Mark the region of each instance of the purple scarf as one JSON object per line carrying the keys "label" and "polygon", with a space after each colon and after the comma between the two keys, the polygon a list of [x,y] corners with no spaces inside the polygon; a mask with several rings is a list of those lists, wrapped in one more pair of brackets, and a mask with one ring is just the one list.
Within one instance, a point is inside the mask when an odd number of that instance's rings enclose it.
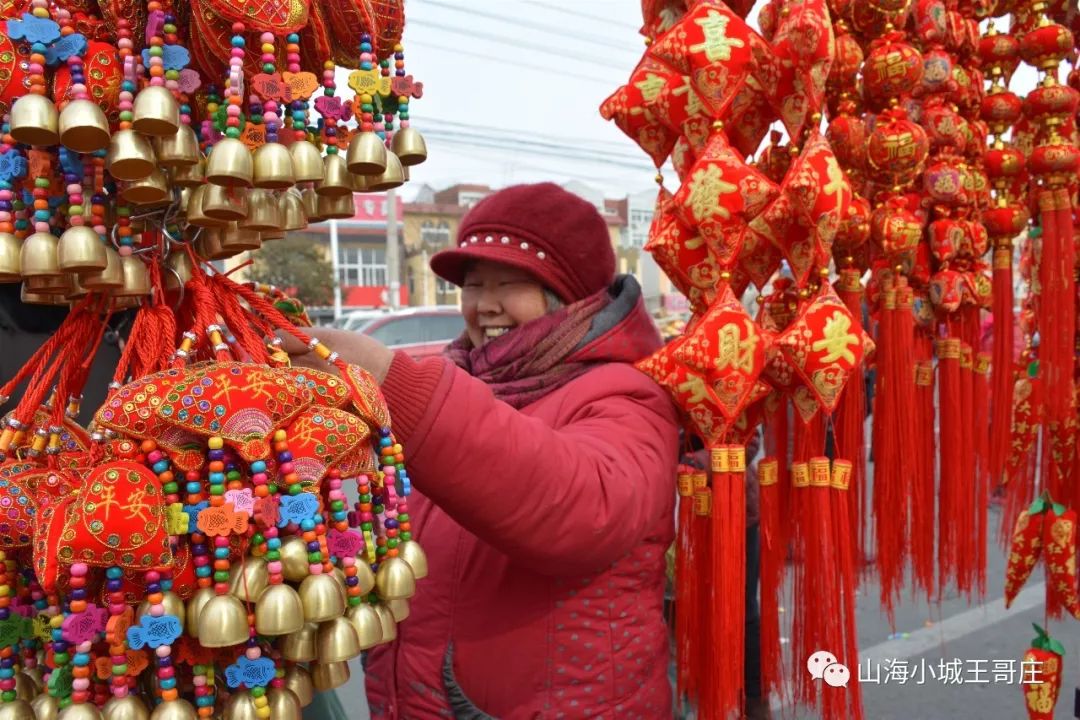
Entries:
{"label": "purple scarf", "polygon": [[444,353],[457,365],[490,386],[496,397],[519,409],[526,406],[581,375],[598,364],[611,362],[634,363],[662,346],[659,334],[644,305],[640,286],[632,275],[617,276],[611,287],[518,327],[474,349],[466,333],[452,343]]}

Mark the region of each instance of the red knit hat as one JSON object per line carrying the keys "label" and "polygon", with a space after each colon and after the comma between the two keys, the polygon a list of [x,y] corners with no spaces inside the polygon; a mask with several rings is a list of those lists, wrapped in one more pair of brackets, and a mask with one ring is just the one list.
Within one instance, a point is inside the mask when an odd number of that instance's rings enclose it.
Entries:
{"label": "red knit hat", "polygon": [[566,302],[573,302],[591,295],[608,286],[614,279],[615,257],[605,220],[591,203],[553,183],[510,186],[483,199],[466,215],[459,230],[458,247],[438,252],[430,261],[431,268],[440,277],[459,286],[463,285],[465,269],[470,260],[481,259],[513,266],[527,271]]}

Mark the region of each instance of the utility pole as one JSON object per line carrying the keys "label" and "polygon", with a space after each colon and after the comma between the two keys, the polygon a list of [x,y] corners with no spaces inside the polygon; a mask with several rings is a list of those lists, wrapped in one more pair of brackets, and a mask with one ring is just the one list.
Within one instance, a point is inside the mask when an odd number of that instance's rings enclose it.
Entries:
{"label": "utility pole", "polygon": [[400,308],[400,273],[398,223],[396,200],[396,193],[393,188],[386,192],[387,211],[386,257],[388,289],[388,304],[391,309],[396,310]]}
{"label": "utility pole", "polygon": [[340,261],[339,254],[339,246],[338,223],[336,219],[330,219],[330,250],[334,284],[333,287],[333,317],[335,321],[339,320],[342,315],[342,307],[341,280],[339,270]]}

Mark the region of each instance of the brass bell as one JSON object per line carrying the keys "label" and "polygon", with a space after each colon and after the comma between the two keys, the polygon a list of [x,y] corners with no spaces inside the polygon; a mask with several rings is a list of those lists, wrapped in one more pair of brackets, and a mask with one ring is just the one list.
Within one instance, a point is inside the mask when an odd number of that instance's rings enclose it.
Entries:
{"label": "brass bell", "polygon": [[360,132],[351,138],[346,157],[346,164],[349,172],[360,176],[381,175],[386,167],[386,155],[387,151],[385,141],[376,132]]}
{"label": "brass bell", "polygon": [[330,196],[351,195],[352,191],[345,163],[341,156],[335,153],[325,156],[323,160],[323,175],[320,181],[316,181],[316,193],[322,196],[326,195]]}
{"label": "brass bell", "polygon": [[365,595],[375,588],[375,576],[369,565],[364,561],[359,561],[354,565],[356,572],[355,576],[357,579],[357,586],[361,595]]}
{"label": "brass bell", "polygon": [[[178,618],[183,618],[186,611],[185,604],[182,598],[178,594],[168,591],[163,594],[162,603],[164,607],[165,614],[174,616]],[[140,621],[142,617],[150,614],[151,604],[145,600],[138,607],[135,617],[136,624]]]}
{"label": "brass bell", "polygon": [[293,231],[302,230],[307,227],[307,218],[303,206],[300,194],[294,191],[286,191],[280,196],[279,203],[281,208],[282,214],[283,225],[282,229],[286,231]]}
{"label": "brass bell", "polygon": [[41,688],[37,678],[24,670],[16,673],[16,689],[17,697],[21,697],[29,702],[40,692]]}
{"label": "brass bell", "polygon": [[211,227],[222,227],[227,221],[212,217],[206,215],[203,209],[206,195],[211,188],[216,188],[219,186],[212,186],[207,184],[203,184],[196,187],[191,191],[186,209],[186,219],[188,224],[193,226],[206,228]]}
{"label": "brass bell", "polygon": [[29,292],[35,293],[55,295],[66,295],[72,290],[70,273],[53,276],[40,276],[25,278],[23,285]]}
{"label": "brass bell", "polygon": [[350,183],[350,187],[354,193],[361,193],[368,192],[368,176],[361,175],[350,173],[349,177]]}
{"label": "brass bell", "polygon": [[280,229],[283,221],[278,200],[270,190],[260,189],[248,190],[248,213],[246,218],[239,222],[240,227],[258,231],[265,230],[275,230]]}
{"label": "brass bell", "polygon": [[195,188],[203,184],[205,180],[205,160],[200,156],[199,160],[195,163],[190,165],[173,167],[170,172],[172,183],[175,186],[186,188]]}
{"label": "brass bell", "polygon": [[392,642],[396,639],[397,635],[396,623],[390,610],[383,604],[377,604],[375,609],[380,621],[382,634],[382,643],[388,643]]}
{"label": "brass bell", "polygon": [[336,662],[334,663],[313,663],[311,667],[311,675],[314,688],[320,692],[334,689],[345,684],[350,679],[350,669],[347,662]]}
{"label": "brass bell", "polygon": [[213,597],[206,604],[199,615],[198,634],[200,644],[206,647],[229,647],[246,641],[249,637],[249,629],[246,611],[243,604],[235,597],[226,594]]}
{"label": "brass bell", "polygon": [[356,628],[344,615],[320,624],[317,637],[318,662],[323,663],[346,661],[360,655],[361,648]]}
{"label": "brass bell", "polygon": [[256,602],[268,588],[269,578],[266,559],[262,557],[248,556],[241,562],[232,563],[229,574],[229,592],[243,602]]}
{"label": "brass bell", "polygon": [[311,662],[318,658],[316,640],[319,627],[316,623],[306,623],[299,630],[285,636],[281,645],[282,657],[288,661],[299,662]]}
{"label": "brass bell", "polygon": [[313,188],[305,188],[301,193],[301,202],[308,224],[320,222],[326,219],[319,214],[318,200],[318,196]]}
{"label": "brass bell", "polygon": [[199,144],[194,129],[189,125],[181,125],[173,135],[154,138],[153,145],[158,163],[165,168],[189,167],[198,163],[201,157],[199,149]]}
{"label": "brass bell", "polygon": [[22,670],[23,674],[27,675],[34,683],[39,692],[43,689],[45,685],[43,669],[42,665],[37,665],[33,668],[25,668]]}
{"label": "brass bell", "polygon": [[253,165],[251,153],[243,142],[234,138],[223,138],[214,145],[207,159],[205,175],[208,182],[218,185],[230,187],[251,187],[253,182]]}
{"label": "brass bell", "polygon": [[20,266],[21,243],[17,236],[11,233],[0,233],[0,283],[17,282],[21,277]]}
{"label": "brass bell", "polygon": [[351,192],[348,194],[330,196],[321,194],[318,198],[318,212],[320,216],[326,219],[339,219],[352,218],[355,214],[354,198]]}
{"label": "brass bell", "polygon": [[428,567],[426,555],[417,541],[413,540],[409,540],[398,545],[398,556],[406,562],[412,570],[414,578],[418,580],[426,577],[428,573]]}
{"label": "brass bell", "polygon": [[105,245],[105,252],[107,261],[106,268],[100,272],[83,275],[80,279],[80,283],[84,288],[97,290],[118,288],[123,286],[124,281],[123,268],[119,253],[111,247]]}
{"label": "brass bell", "polygon": [[387,152],[387,164],[386,168],[382,174],[369,178],[368,183],[369,190],[373,192],[381,192],[401,186],[404,182],[404,174],[403,167],[400,161],[393,152]]}
{"label": "brass bell", "polygon": [[163,702],[155,707],[150,716],[150,720],[199,720],[198,716],[193,706],[187,701],[183,699],[174,700]]}
{"label": "brass bell", "polygon": [[209,587],[198,589],[187,602],[186,606],[185,621],[185,625],[188,635],[194,638],[198,638],[199,619],[203,610],[208,602],[215,597],[215,591]]}
{"label": "brass bell", "polygon": [[59,711],[58,720],[101,720],[101,714],[95,704],[84,702],[82,703],[74,703]]}
{"label": "brass bell", "polygon": [[149,140],[145,137],[130,129],[125,129],[117,132],[112,135],[106,160],[107,167],[111,175],[118,180],[129,181],[135,181],[149,176],[156,168],[156,159]]}
{"label": "brass bell", "polygon": [[310,704],[314,697],[314,688],[310,674],[306,668],[301,665],[292,665],[286,672],[284,679],[284,687],[294,693],[299,700],[302,706],[306,706]]}
{"label": "brass bell", "polygon": [[255,152],[253,158],[253,182],[255,187],[276,190],[286,189],[294,185],[295,181],[293,170],[292,158],[286,146],[275,142],[269,142],[259,147]]}
{"label": "brass bell", "polygon": [[149,720],[150,714],[142,700],[132,694],[124,697],[114,697],[105,704],[102,710],[102,720]]}
{"label": "brass bell", "polygon": [[396,600],[390,600],[386,602],[387,607],[390,611],[395,621],[399,623],[404,620],[409,616],[409,600],[398,599]]}
{"label": "brass bell", "polygon": [[350,607],[346,613],[346,617],[352,622],[357,634],[362,650],[366,650],[379,644],[382,640],[382,623],[374,606],[366,602]]}
{"label": "brass bell", "polygon": [[113,296],[118,297],[135,297],[139,298],[149,296],[151,287],[150,276],[146,264],[135,255],[120,258],[124,280],[123,286],[113,290]]}
{"label": "brass bell", "polygon": [[120,193],[123,199],[133,204],[144,205],[162,202],[171,197],[167,179],[163,171],[156,168],[151,174],[146,177],[128,184]]}
{"label": "brass bell", "polygon": [[321,623],[343,615],[345,608],[345,599],[336,580],[328,574],[320,574],[307,576],[300,585],[299,592],[303,607],[305,620],[309,622]]}
{"label": "brass bell", "polygon": [[67,292],[62,296],[67,300],[71,301],[80,299],[85,297],[89,294],[90,290],[81,285],[79,276],[75,274],[69,274],[67,277],[69,285]]}
{"label": "brass bell", "polygon": [[232,693],[226,703],[223,715],[223,720],[259,720],[259,716],[252,696],[248,690],[244,689],[240,689]]}
{"label": "brass bell", "polygon": [[286,688],[278,688],[270,687],[266,695],[269,703],[270,717],[274,720],[302,720],[302,706],[299,698],[294,692]]}
{"label": "brass bell", "polygon": [[255,609],[255,620],[256,630],[260,635],[269,636],[285,635],[290,637],[304,628],[303,606],[297,591],[287,584],[282,583],[269,586],[257,601]]}
{"label": "brass bell", "polygon": [[410,179],[410,167],[402,165],[402,176],[403,182],[407,183]]}
{"label": "brass bell", "polygon": [[260,232],[260,237],[263,244],[270,241],[285,239],[285,231],[281,229],[276,229],[274,230],[265,230]]}
{"label": "brass bell", "polygon": [[420,164],[427,159],[427,150],[425,141],[420,132],[411,127],[407,127],[398,130],[394,133],[391,142],[391,148],[394,154],[397,155],[402,165],[406,167]]}
{"label": "brass bell", "polygon": [[382,600],[405,599],[412,597],[415,592],[415,578],[409,565],[399,557],[391,557],[382,560],[376,572],[376,589],[379,596]]}
{"label": "brass bell", "polygon": [[233,256],[239,252],[231,252],[223,250],[221,243],[221,228],[214,228],[212,229],[204,229],[195,245],[195,249],[198,256],[207,260],[222,260]]}
{"label": "brass bell", "polygon": [[300,536],[294,535],[285,540],[279,549],[284,577],[287,581],[295,583],[303,581],[309,574],[308,554],[305,541]]}
{"label": "brass bell", "polygon": [[18,98],[10,109],[10,134],[17,143],[42,147],[56,145],[59,141],[59,122],[57,109],[52,100],[43,95],[28,93]]}
{"label": "brass bell", "polygon": [[261,245],[261,239],[258,231],[240,227],[235,223],[230,223],[219,230],[222,249],[236,254],[247,251],[259,249]]}
{"label": "brass bell", "polygon": [[133,111],[132,129],[141,134],[159,137],[169,137],[176,133],[180,126],[180,118],[179,107],[171,91],[164,87],[151,85],[144,88],[135,96]]}
{"label": "brass bell", "polygon": [[34,232],[23,241],[20,254],[20,263],[21,273],[24,278],[44,276],[56,276],[61,274],[57,254],[58,239],[49,232]]}
{"label": "brass bell", "polygon": [[36,720],[36,716],[30,701],[27,699],[18,697],[14,700],[0,704],[0,720]]}
{"label": "brass bell", "polygon": [[246,218],[248,213],[247,191],[241,188],[232,188],[208,184],[202,195],[201,209],[204,215],[213,219],[225,221],[237,221]]}
{"label": "brass bell", "polygon": [[175,252],[169,255],[166,265],[172,272],[164,273],[164,282],[166,290],[177,291],[186,284],[192,277],[194,273],[194,266],[188,253],[184,252]]}
{"label": "brass bell", "polygon": [[46,693],[41,693],[31,703],[31,705],[37,720],[56,720],[59,713],[59,704],[56,698]]}
{"label": "brass bell", "polygon": [[324,172],[322,157],[318,149],[311,143],[304,140],[294,142],[288,147],[292,161],[293,175],[297,183],[322,181]]}
{"label": "brass bell", "polygon": [[91,153],[108,147],[110,142],[109,124],[104,112],[96,103],[85,99],[78,99],[68,102],[59,115],[59,142],[64,146],[79,153]]}

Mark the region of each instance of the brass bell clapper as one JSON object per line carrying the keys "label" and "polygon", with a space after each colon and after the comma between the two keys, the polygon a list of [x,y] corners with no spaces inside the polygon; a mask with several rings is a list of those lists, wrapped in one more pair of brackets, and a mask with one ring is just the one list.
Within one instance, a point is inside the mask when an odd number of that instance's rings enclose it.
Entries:
{"label": "brass bell clapper", "polygon": [[[5,39],[26,55],[24,91],[0,109],[0,282],[19,283],[23,302],[68,307],[67,319],[21,373],[0,388],[0,401],[15,406],[0,425],[0,501],[17,512],[0,531],[0,720],[298,720],[316,692],[337,688],[349,679],[349,662],[364,650],[393,641],[428,562],[408,523],[409,474],[374,379],[310,337],[278,308],[297,302],[272,286],[239,283],[212,263],[258,252],[262,245],[318,221],[354,216],[354,193],[395,189],[427,154],[424,140],[410,124],[408,105],[423,89],[405,73],[399,27],[334,28],[336,47],[360,48],[347,83],[355,95],[348,104],[336,96],[333,59],[308,42],[303,19],[288,31],[256,12],[240,23],[218,17],[216,0],[204,2],[204,17],[171,0],[149,0],[129,16],[105,19],[46,0],[30,0],[26,13],[7,19]],[[85,429],[76,422],[89,365],[107,330],[103,320],[123,309],[135,314],[106,402]],[[295,332],[328,364],[326,372],[290,368],[274,332]],[[355,483],[360,503],[347,508],[347,483]]]}

